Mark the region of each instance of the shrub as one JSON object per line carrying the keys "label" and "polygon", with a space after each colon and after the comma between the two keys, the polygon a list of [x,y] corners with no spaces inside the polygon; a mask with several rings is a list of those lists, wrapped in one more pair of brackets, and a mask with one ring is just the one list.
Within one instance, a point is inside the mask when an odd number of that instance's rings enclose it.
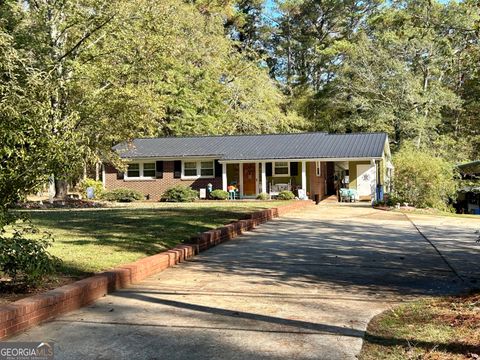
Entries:
{"label": "shrub", "polygon": [[127,202],[132,202],[136,200],[142,200],[144,197],[144,195],[136,190],[123,188],[118,188],[120,189],[115,189],[111,191],[103,193],[102,198],[103,199],[108,201]]}
{"label": "shrub", "polygon": [[282,200],[290,200],[295,199],[295,196],[292,191],[287,190],[283,190],[285,191],[282,191],[278,194],[277,199]]}
{"label": "shrub", "polygon": [[189,187],[181,185],[177,185],[170,188],[166,190],[163,196],[167,201],[174,202],[191,202],[195,201],[198,197],[198,192],[194,190]]}
{"label": "shrub", "polygon": [[210,195],[211,198],[217,200],[225,200],[228,198],[229,194],[227,191],[221,190],[215,190],[211,192]]}
{"label": "shrub", "polygon": [[53,274],[62,261],[48,253],[47,248],[51,246],[52,241],[50,234],[44,234],[39,239],[29,238],[28,235],[38,235],[39,230],[29,224],[20,228],[15,225],[9,237],[5,232],[0,237],[0,272],[11,278],[13,284],[22,284],[26,286],[35,286],[41,283],[46,276]]}
{"label": "shrub", "polygon": [[256,199],[259,200],[269,200],[270,198],[269,194],[265,193],[261,193],[257,195]]}
{"label": "shrub", "polygon": [[87,198],[87,188],[92,187],[94,190],[94,197],[98,199],[99,198],[101,198],[104,191],[102,182],[87,178],[80,182],[78,186],[79,190],[82,195],[83,198]]}
{"label": "shrub", "polygon": [[431,207],[443,210],[448,210],[449,199],[454,199],[456,195],[456,184],[454,171],[454,167],[446,161],[432,155],[427,152],[419,150],[410,145],[404,147],[394,156],[393,160],[395,167],[395,175],[393,181],[395,192],[397,202],[408,203],[420,208]]}
{"label": "shrub", "polygon": [[385,204],[390,207],[392,207],[396,205],[397,204],[402,203],[402,200],[392,193],[386,193],[384,196],[385,200]]}

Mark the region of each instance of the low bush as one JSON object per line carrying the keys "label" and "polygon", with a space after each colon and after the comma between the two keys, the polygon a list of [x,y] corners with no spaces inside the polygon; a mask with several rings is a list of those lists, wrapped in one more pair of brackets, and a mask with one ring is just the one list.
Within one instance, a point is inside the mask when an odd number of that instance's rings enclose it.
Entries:
{"label": "low bush", "polygon": [[189,187],[181,185],[177,185],[167,189],[163,195],[163,197],[166,201],[173,202],[191,202],[195,201],[198,197],[198,192]]}
{"label": "low bush", "polygon": [[269,194],[265,193],[261,193],[257,195],[256,199],[259,200],[269,200],[270,198]]}
{"label": "low bush", "polygon": [[282,191],[278,194],[277,199],[282,200],[290,200],[295,199],[295,196],[292,191],[287,190],[283,190],[285,191]]}
{"label": "low bush", "polygon": [[215,200],[225,200],[228,198],[229,194],[227,191],[221,190],[215,190],[210,193],[210,197]]}
{"label": "low bush", "polygon": [[385,205],[392,207],[396,206],[396,204],[401,204],[402,202],[402,200],[395,195],[391,193],[387,193],[384,195]]}
{"label": "low bush", "polygon": [[101,181],[97,181],[93,179],[86,178],[79,183],[78,188],[83,198],[87,198],[87,188],[92,187],[94,190],[94,198],[101,198],[103,193],[104,193],[103,185]]}
{"label": "low bush", "polygon": [[144,195],[136,190],[123,188],[118,188],[120,189],[115,189],[111,191],[103,193],[102,198],[103,199],[108,201],[125,202],[132,202],[138,200],[142,200],[144,197]]}
{"label": "low bush", "polygon": [[13,285],[20,285],[28,287],[39,285],[49,275],[53,274],[62,261],[51,255],[47,250],[53,240],[49,234],[40,235],[38,229],[29,224],[19,227],[13,224],[13,230],[8,233],[6,232],[2,233],[0,237],[0,272],[9,277]]}

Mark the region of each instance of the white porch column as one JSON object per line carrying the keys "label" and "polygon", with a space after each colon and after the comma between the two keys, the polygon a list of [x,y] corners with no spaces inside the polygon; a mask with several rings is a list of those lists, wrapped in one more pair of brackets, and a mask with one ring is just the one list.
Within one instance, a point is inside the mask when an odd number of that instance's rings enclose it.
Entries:
{"label": "white porch column", "polygon": [[257,195],[259,192],[259,164],[261,164],[257,162],[256,164],[255,162],[255,194]]}
{"label": "white porch column", "polygon": [[262,193],[266,193],[267,191],[267,186],[266,181],[267,183],[266,176],[266,164],[267,163],[263,162],[261,164],[261,191]]}
{"label": "white porch column", "polygon": [[302,168],[301,185],[302,189],[305,191],[305,195],[306,195],[307,189],[307,184],[306,167],[306,161],[302,161],[301,164]]}
{"label": "white porch column", "polygon": [[243,199],[244,192],[243,183],[243,163],[240,163],[239,166],[239,181],[240,191],[240,195]]}
{"label": "white porch column", "polygon": [[227,191],[227,185],[228,187],[227,180],[227,165],[226,163],[222,163],[222,189],[223,191]]}

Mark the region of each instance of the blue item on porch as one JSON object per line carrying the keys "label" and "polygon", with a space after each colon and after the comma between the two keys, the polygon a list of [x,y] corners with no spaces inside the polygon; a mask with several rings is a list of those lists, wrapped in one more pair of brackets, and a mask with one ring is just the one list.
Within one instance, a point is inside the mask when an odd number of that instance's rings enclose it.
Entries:
{"label": "blue item on porch", "polygon": [[480,208],[476,209],[473,209],[473,214],[476,215],[480,215]]}
{"label": "blue item on porch", "polygon": [[376,196],[377,196],[376,200],[382,201],[384,196],[384,190],[383,185],[377,185],[376,192]]}

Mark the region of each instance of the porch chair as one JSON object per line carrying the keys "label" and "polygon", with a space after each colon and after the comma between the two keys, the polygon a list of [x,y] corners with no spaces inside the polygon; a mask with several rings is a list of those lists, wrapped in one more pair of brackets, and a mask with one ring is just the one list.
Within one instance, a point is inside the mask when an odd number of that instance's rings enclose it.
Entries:
{"label": "porch chair", "polygon": [[274,184],[272,181],[269,185],[269,195],[272,196],[278,196],[281,191],[285,191],[286,190],[291,191],[291,181],[288,183],[280,183]]}

